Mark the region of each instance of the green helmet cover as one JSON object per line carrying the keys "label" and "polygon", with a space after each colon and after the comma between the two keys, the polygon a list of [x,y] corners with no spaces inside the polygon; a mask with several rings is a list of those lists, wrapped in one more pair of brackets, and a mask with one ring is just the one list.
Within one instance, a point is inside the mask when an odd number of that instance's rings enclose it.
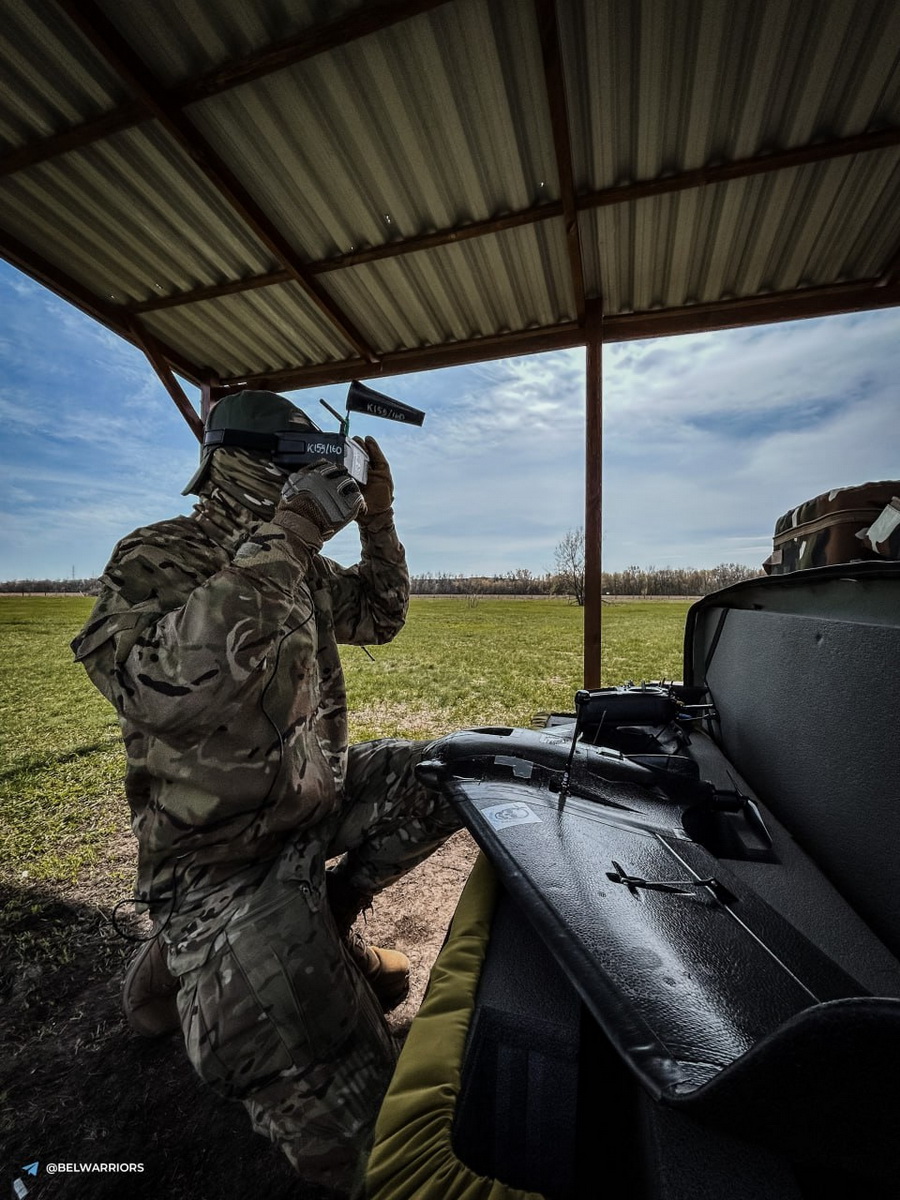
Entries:
{"label": "green helmet cover", "polygon": [[[281,395],[270,391],[243,391],[225,397],[212,408],[205,426],[206,431],[222,429],[242,430],[258,433],[277,433],[290,430],[318,428],[302,410]],[[204,447],[201,451],[201,460],[197,470],[182,492],[183,495],[196,494],[207,474],[215,447]]]}

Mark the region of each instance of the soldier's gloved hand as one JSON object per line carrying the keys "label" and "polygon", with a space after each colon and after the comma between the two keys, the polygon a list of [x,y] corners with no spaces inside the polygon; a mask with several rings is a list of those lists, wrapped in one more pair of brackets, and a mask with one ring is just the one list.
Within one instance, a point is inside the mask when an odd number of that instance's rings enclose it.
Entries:
{"label": "soldier's gloved hand", "polygon": [[331,461],[323,459],[290,475],[284,487],[273,521],[298,537],[308,545],[319,546],[360,515],[366,506],[358,485],[343,467]]}
{"label": "soldier's gloved hand", "polygon": [[369,460],[367,482],[360,487],[365,501],[365,510],[357,519],[368,524],[376,517],[386,514],[392,514],[392,506],[394,494],[392,475],[387,461],[376,440],[371,435],[364,438],[358,437],[354,439],[365,449]]}

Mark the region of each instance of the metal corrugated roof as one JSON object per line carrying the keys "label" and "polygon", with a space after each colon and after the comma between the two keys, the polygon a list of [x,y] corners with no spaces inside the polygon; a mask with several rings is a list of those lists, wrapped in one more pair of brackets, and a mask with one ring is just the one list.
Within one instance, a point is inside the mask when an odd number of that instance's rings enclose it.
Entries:
{"label": "metal corrugated roof", "polygon": [[606,314],[629,313],[731,299],[875,277],[900,240],[900,210],[896,207],[900,181],[900,149],[893,149],[860,164],[848,158],[715,185],[670,196],[651,197],[628,204],[581,213],[580,222],[588,288],[592,295],[603,295]]}
{"label": "metal corrugated roof", "polygon": [[895,0],[821,0],[817,2],[690,0],[673,3],[581,0],[559,7],[576,183],[582,192],[796,146],[900,123],[900,7]]}
{"label": "metal corrugated roof", "polygon": [[900,303],[900,7],[892,0],[388,0],[379,5],[287,0],[248,5],[229,0],[1,0],[0,69],[9,83],[0,106],[5,255],[198,383],[272,376],[280,386],[571,344],[584,339],[585,313],[602,304],[611,338]]}
{"label": "metal corrugated roof", "polygon": [[52,0],[4,0],[0,9],[0,57],[3,85],[0,107],[0,137],[6,150],[32,142],[77,124],[92,116],[112,109],[131,98],[127,87],[82,39],[72,37],[70,29]]}
{"label": "metal corrugated roof", "polygon": [[263,371],[283,370],[293,365],[312,365],[346,360],[353,351],[321,314],[312,309],[298,285],[288,284],[215,299],[149,314],[143,319],[148,329],[193,361],[215,363],[221,372],[236,377]]}
{"label": "metal corrugated roof", "polygon": [[548,222],[417,253],[408,260],[392,259],[342,271],[329,277],[330,289],[347,312],[368,314],[366,327],[380,351],[389,352],[523,329],[554,325],[575,318],[562,229]]}
{"label": "metal corrugated roof", "polygon": [[317,259],[511,211],[557,196],[552,133],[545,106],[532,84],[540,68],[540,50],[535,38],[526,39],[505,70],[504,50],[514,48],[508,18],[521,22],[515,8],[462,0],[419,17],[191,107],[190,116],[229,165],[240,172],[251,192],[308,257]]}
{"label": "metal corrugated roof", "polygon": [[183,153],[154,123],[116,134],[95,144],[23,170],[0,180],[0,199],[6,228],[22,239],[37,244],[43,255],[64,263],[81,283],[118,304],[264,271],[273,267],[272,256]]}
{"label": "metal corrugated roof", "polygon": [[268,0],[249,3],[212,3],[208,0],[109,0],[99,0],[99,6],[134,45],[141,47],[141,55],[164,86],[176,85],[346,14],[363,9],[372,0]]}

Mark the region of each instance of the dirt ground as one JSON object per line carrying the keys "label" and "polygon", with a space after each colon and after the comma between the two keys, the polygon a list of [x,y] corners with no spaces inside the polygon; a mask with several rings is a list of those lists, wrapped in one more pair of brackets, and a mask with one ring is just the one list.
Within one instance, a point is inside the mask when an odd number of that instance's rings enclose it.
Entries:
{"label": "dirt ground", "polygon": [[[108,919],[118,895],[109,894],[110,867],[126,866],[134,851],[130,839],[121,839],[106,862],[77,888],[49,893],[33,888],[0,892],[4,912],[4,956],[0,963],[0,1048],[0,1189],[10,1195],[17,1177],[28,1188],[27,1197],[66,1200],[287,1200],[319,1200],[316,1189],[303,1188],[277,1150],[251,1130],[242,1105],[219,1100],[195,1077],[177,1037],[152,1041],[135,1037],[126,1026],[118,1005],[121,979],[133,947],[114,933]],[[398,1041],[402,1041],[424,993],[429,973],[477,851],[468,833],[455,834],[441,850],[378,898],[363,930],[371,943],[399,948],[410,957],[412,985],[408,999],[388,1018]],[[46,1163],[141,1162],[144,1170],[125,1174],[46,1174]],[[22,1173],[23,1165],[40,1162],[36,1178]]]}

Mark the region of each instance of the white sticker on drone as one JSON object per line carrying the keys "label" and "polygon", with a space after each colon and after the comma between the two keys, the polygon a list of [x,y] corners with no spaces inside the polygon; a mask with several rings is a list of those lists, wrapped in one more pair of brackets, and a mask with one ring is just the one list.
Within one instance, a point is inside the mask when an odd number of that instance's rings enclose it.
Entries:
{"label": "white sticker on drone", "polygon": [[519,802],[513,802],[505,804],[497,805],[482,810],[482,815],[486,817],[492,826],[497,830],[516,825],[531,823],[540,823],[540,819],[527,804]]}

